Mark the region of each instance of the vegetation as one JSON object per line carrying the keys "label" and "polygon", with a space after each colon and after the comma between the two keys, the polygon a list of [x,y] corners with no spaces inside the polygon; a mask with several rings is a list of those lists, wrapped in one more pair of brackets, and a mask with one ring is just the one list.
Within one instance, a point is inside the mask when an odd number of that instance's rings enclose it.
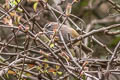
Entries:
{"label": "vegetation", "polygon": [[[120,80],[120,72],[119,68],[120,62],[120,0],[0,0],[0,80]],[[46,34],[44,26],[51,22],[55,22],[59,24],[60,29],[65,25],[74,29],[79,33],[79,36],[71,40],[71,35],[67,34],[69,41],[70,42],[66,43],[65,38],[61,39],[64,37],[64,33],[58,36],[56,35],[61,32],[59,29],[56,30],[53,29],[53,33],[52,38]],[[80,57],[76,56],[77,53],[80,54]],[[77,45],[77,50],[75,43],[79,42]],[[83,46],[87,48],[83,51]]]}

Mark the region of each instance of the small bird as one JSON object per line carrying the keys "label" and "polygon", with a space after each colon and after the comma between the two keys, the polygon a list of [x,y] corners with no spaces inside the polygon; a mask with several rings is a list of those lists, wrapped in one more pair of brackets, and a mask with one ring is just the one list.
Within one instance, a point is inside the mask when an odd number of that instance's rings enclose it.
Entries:
{"label": "small bird", "polygon": [[[60,29],[61,32],[66,43],[70,42],[70,38],[73,39],[79,36],[79,35],[73,28],[69,27],[68,26],[63,24]],[[46,24],[44,28],[44,29],[47,34],[47,36],[51,37],[52,36],[53,36],[55,32],[61,24],[60,25],[56,22],[51,22],[47,24]],[[58,40],[60,40],[60,36],[58,35],[60,34],[56,33],[55,37],[59,38]]]}
{"label": "small bird", "polygon": [[[69,43],[70,41],[71,40],[77,38],[79,36],[80,36],[78,32],[74,29],[68,26],[63,24],[60,28],[59,30],[61,31],[63,38],[65,42],[65,43]],[[58,32],[56,34],[55,31],[57,31],[57,30],[61,24],[61,23],[54,22],[50,22],[48,23],[44,26],[44,30],[46,34],[49,38],[53,38],[54,33],[55,34],[54,38],[56,38],[55,41],[60,42],[61,42],[60,36]],[[83,51],[87,52],[85,51],[90,52],[91,52],[91,49],[86,46],[82,43],[79,43],[82,41],[78,41],[76,45],[76,43],[72,45],[77,46],[81,44],[82,45],[81,49],[82,47]],[[79,54],[80,54],[80,53],[79,52]]]}

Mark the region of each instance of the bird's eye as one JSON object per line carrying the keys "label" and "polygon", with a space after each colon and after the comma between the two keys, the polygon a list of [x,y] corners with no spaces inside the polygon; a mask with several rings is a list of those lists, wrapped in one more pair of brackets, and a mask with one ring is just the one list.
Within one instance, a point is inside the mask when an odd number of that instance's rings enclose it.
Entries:
{"label": "bird's eye", "polygon": [[46,31],[53,31],[53,26],[52,28],[53,25],[49,23],[50,24],[46,24],[44,28]]}
{"label": "bird's eye", "polygon": [[45,25],[44,28],[50,28],[51,27],[51,23],[50,25],[49,23]]}
{"label": "bird's eye", "polygon": [[49,31],[51,29],[51,25],[48,25],[47,28]]}
{"label": "bird's eye", "polygon": [[46,24],[44,27],[44,29],[47,35],[49,36],[53,34],[52,25],[53,24]]}

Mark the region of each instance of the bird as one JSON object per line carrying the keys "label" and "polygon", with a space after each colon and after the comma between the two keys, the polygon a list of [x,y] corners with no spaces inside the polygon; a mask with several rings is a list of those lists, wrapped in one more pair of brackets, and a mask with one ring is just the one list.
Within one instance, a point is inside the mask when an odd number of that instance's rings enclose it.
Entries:
{"label": "bird", "polygon": [[[56,22],[48,22],[44,27],[44,31],[46,34],[50,39],[55,38],[55,42],[57,42],[61,43],[63,41],[61,41],[59,33],[58,32],[60,31],[56,32],[58,29],[59,27],[60,29],[59,30],[61,31],[63,38],[66,44],[70,42],[71,40],[76,38],[80,36],[80,35],[76,30],[71,27],[67,26],[67,25]],[[83,44],[83,43],[80,42],[82,41],[79,41],[74,44],[73,45],[75,49],[76,47],[77,46],[81,44],[83,46],[81,47],[84,51],[91,52],[92,52],[92,49],[91,49]],[[80,55],[80,51],[79,54],[77,51],[77,56]]]}
{"label": "bird", "polygon": [[[71,39],[73,39],[79,36],[78,32],[76,32],[73,28],[69,27],[66,27],[68,26],[63,24],[60,29],[61,32],[66,43],[67,43],[71,40],[70,39],[69,37],[71,37]],[[46,24],[44,28],[44,30],[47,34],[47,36],[52,37],[50,36],[54,36],[53,35],[58,28],[61,24],[59,24],[56,22],[50,22]],[[57,32],[55,36],[57,37],[55,38],[59,38],[58,41],[59,39],[60,41],[60,36]],[[70,35],[70,36],[69,36],[69,35]]]}

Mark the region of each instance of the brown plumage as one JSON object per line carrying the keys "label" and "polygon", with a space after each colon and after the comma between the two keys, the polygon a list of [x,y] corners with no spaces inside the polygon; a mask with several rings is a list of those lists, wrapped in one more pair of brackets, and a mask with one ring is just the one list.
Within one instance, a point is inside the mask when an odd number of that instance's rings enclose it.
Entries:
{"label": "brown plumage", "polygon": [[[67,43],[71,40],[69,38],[73,39],[79,36],[79,34],[72,28],[65,25],[62,25],[61,29],[60,27],[60,30],[66,43]],[[45,32],[47,32],[47,34],[49,37],[55,33],[53,32],[57,29],[58,29],[59,26],[57,22],[51,22],[47,24],[46,24],[44,28]],[[59,34],[57,32],[55,36],[59,37],[60,38]],[[59,40],[60,40],[60,39],[59,38]]]}
{"label": "brown plumage", "polygon": [[[78,38],[76,37],[80,36],[76,30],[68,26],[63,24],[60,29],[61,32],[64,39],[65,43],[69,43],[71,39]],[[59,24],[56,22],[49,22],[51,23],[47,23],[44,28],[44,30],[46,33],[48,37],[53,36],[54,33],[58,28],[61,24]],[[84,45],[85,44],[81,43],[82,47],[82,50],[88,53],[88,52],[92,52],[92,50]],[[57,39],[59,43],[60,41],[61,43],[60,37],[58,31],[55,36],[55,37],[59,38]],[[79,41],[73,45],[76,46],[80,45],[80,42],[82,41]],[[79,52],[79,54],[80,54],[80,53]]]}

